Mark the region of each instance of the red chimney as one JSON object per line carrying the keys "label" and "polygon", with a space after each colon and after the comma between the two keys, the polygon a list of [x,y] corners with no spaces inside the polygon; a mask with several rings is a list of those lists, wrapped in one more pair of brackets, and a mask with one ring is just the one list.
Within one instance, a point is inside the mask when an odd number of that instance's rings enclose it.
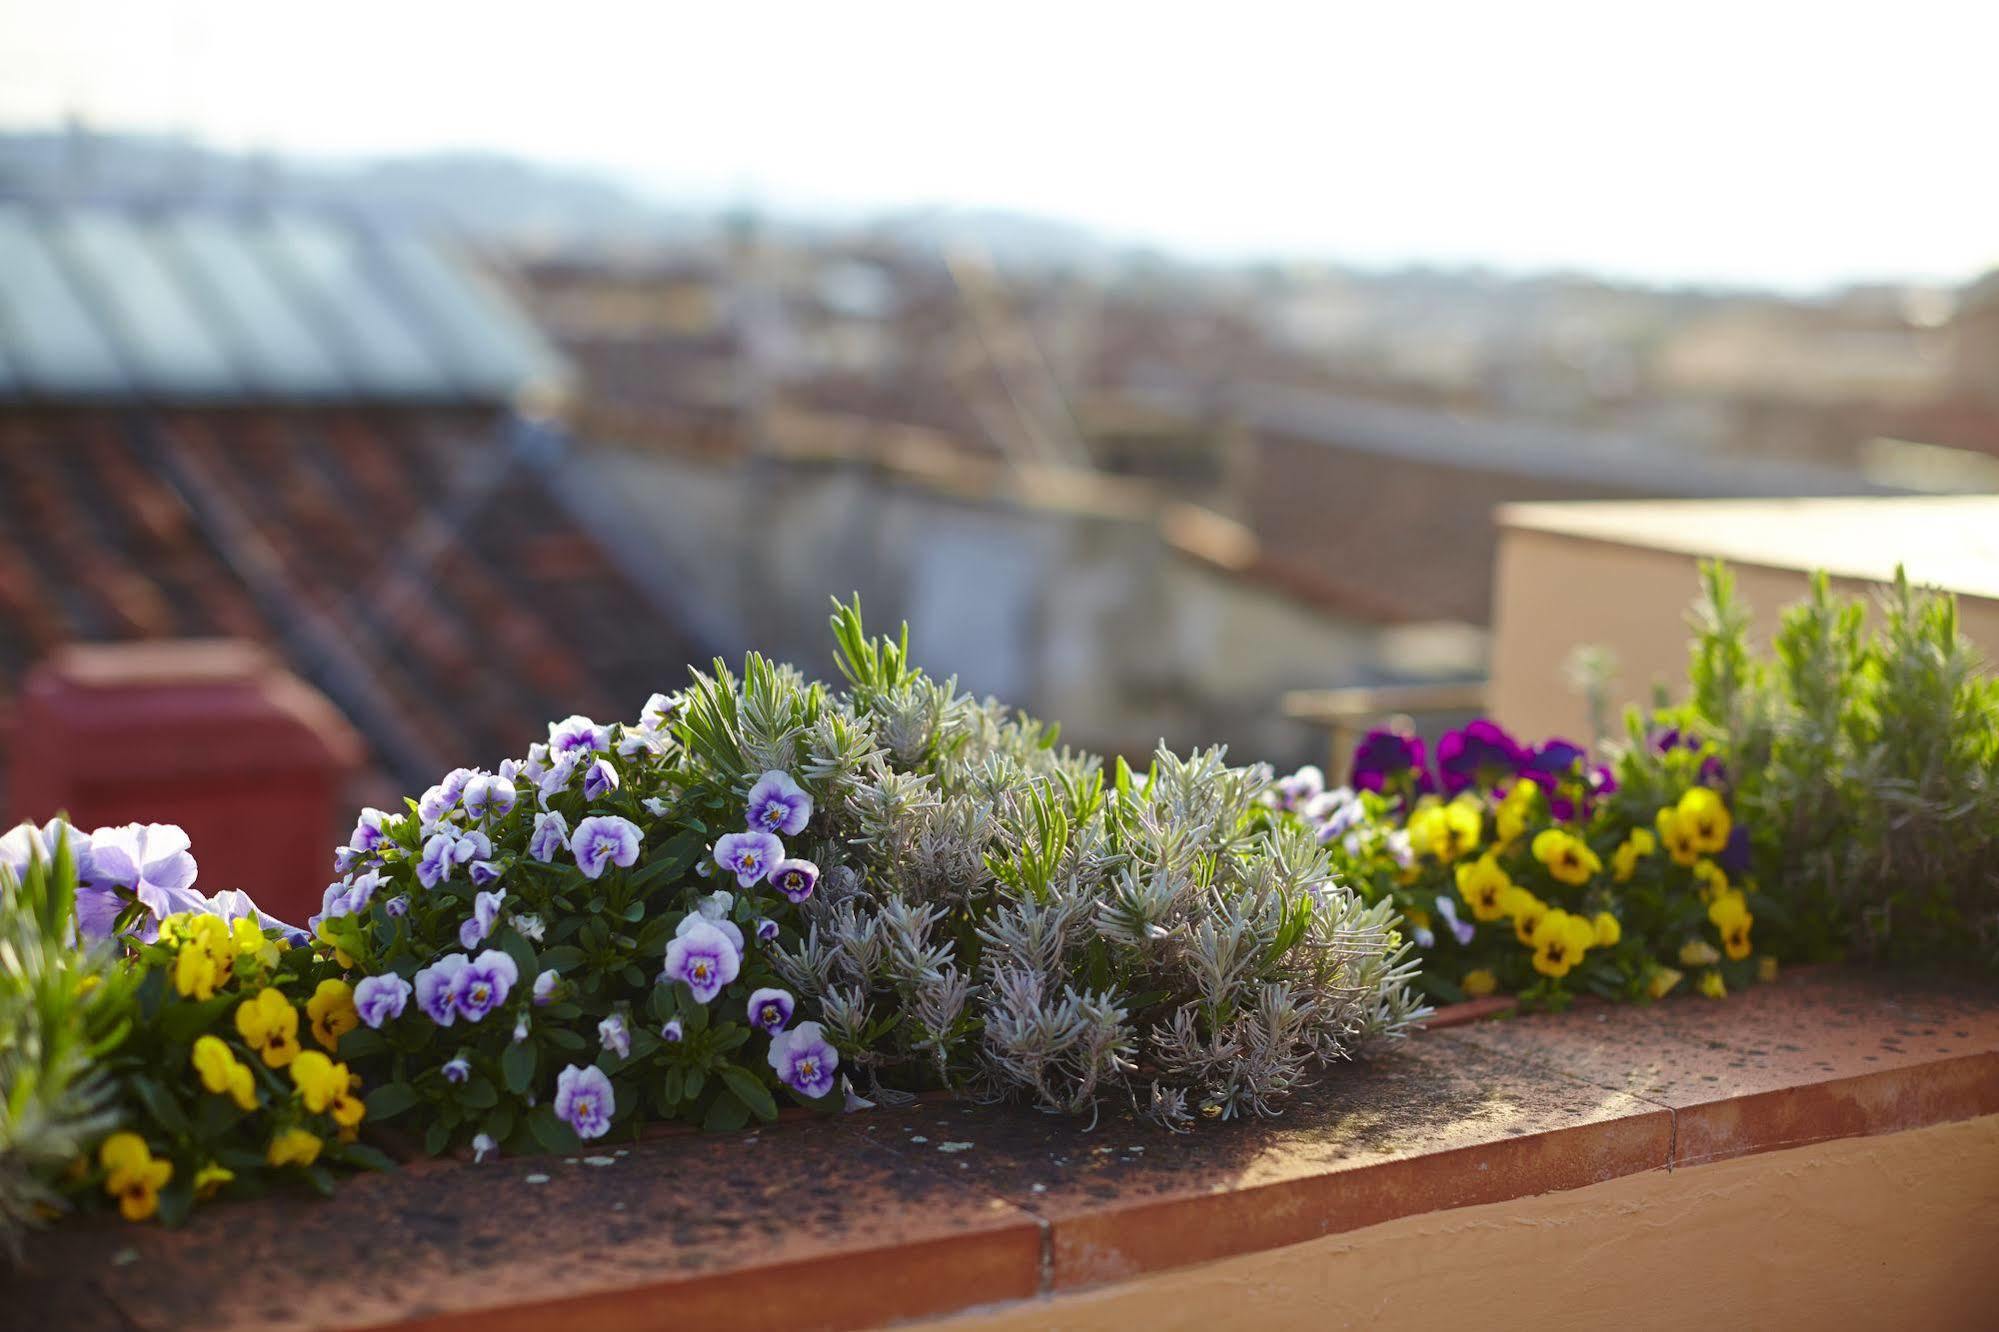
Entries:
{"label": "red chimney", "polygon": [[331,870],[331,848],[345,829],[344,788],[362,756],[361,740],[331,702],[254,644],[232,640],[182,640],[64,647],[27,674],[18,702],[8,793],[14,819],[44,820],[61,811],[83,829],[133,822],[175,823],[187,830],[199,868],[197,887],[209,894],[236,887],[248,891],[265,911],[296,925],[318,910]]}

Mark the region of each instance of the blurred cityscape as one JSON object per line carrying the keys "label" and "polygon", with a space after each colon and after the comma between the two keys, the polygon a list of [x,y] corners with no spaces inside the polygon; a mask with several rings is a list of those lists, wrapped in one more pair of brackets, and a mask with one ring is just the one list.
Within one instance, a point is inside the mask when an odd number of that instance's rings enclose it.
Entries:
{"label": "blurred cityscape", "polygon": [[922,212],[837,224],[740,209],[677,213],[599,179],[498,157],[433,157],[336,168],[212,154],[180,140],[71,131],[0,136],[0,724],[31,666],[61,643],[223,635],[263,641],[334,701],[363,737],[372,795],[418,789],[446,768],[520,753],[546,720],[576,711],[623,718],[694,663],[751,649],[825,670],[827,597],[857,592],[878,625],[907,618],[929,669],[1065,723],[1064,739],[1118,753],[1225,740],[1242,759],[1317,760],[1324,737],[1282,705],[1291,691],[1375,687],[1469,712],[1486,675],[1497,504],[1527,500],[1969,493],[1999,491],[1999,272],[1948,285],[1851,287],[1815,295],[1616,284],[1583,275],[1201,263],[1121,247],[1061,223],[994,213]]}

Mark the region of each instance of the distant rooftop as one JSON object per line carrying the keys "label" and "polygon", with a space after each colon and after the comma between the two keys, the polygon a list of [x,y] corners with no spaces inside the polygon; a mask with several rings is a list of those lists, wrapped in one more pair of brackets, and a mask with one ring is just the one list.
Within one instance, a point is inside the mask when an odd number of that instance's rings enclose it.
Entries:
{"label": "distant rooftop", "polygon": [[1614,542],[1768,568],[1805,571],[1822,570],[1834,576],[1879,583],[1892,581],[1897,563],[1905,567],[1911,580],[1968,596],[1999,599],[1999,496],[1931,496],[1845,499],[1601,502],[1506,505],[1497,515],[1501,526],[1583,539]]}
{"label": "distant rooftop", "polygon": [[501,289],[451,247],[314,206],[290,204],[29,201],[0,197],[0,401],[104,402],[118,400],[203,404],[422,403],[500,406],[558,391],[567,374],[561,359]]}

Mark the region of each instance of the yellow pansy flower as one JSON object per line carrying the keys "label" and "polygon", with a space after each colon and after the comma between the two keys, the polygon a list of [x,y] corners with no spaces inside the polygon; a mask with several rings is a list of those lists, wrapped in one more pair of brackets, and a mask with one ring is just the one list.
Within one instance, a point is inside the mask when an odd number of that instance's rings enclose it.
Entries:
{"label": "yellow pansy flower", "polygon": [[274,989],[266,989],[237,1006],[235,1017],[236,1028],[245,1043],[258,1051],[268,1067],[281,1068],[291,1063],[300,1051],[297,1035],[298,1015],[285,996]]}
{"label": "yellow pansy flower", "polygon": [[171,1180],[173,1169],[170,1161],[154,1158],[143,1138],[129,1131],[111,1135],[100,1147],[100,1161],[107,1171],[103,1185],[105,1192],[118,1200],[120,1213],[129,1221],[145,1220],[157,1211],[159,1190]]}
{"label": "yellow pansy flower", "polygon": [[203,914],[182,913],[169,919],[174,927],[170,931],[163,925],[161,934],[179,947],[173,969],[173,983],[178,994],[204,1001],[213,997],[215,991],[229,980],[235,951],[231,943],[228,926],[217,917]]}
{"label": "yellow pansy flower", "polygon": [[1654,854],[1657,848],[1657,840],[1651,830],[1635,827],[1613,853],[1612,865],[1614,880],[1619,883],[1627,882],[1633,877],[1638,859]]}
{"label": "yellow pansy flower", "polygon": [[340,1037],[359,1026],[359,1018],[353,998],[353,988],[344,980],[329,978],[320,982],[305,1006],[315,1039],[328,1050],[336,1048]]}
{"label": "yellow pansy flower", "polygon": [[1709,998],[1718,999],[1726,997],[1727,991],[1726,982],[1719,971],[1710,970],[1703,973],[1698,982],[1699,993]]}
{"label": "yellow pansy flower", "polygon": [[1720,960],[1720,953],[1713,945],[1704,940],[1697,939],[1686,942],[1678,952],[1678,961],[1682,966],[1692,968],[1712,965]]}
{"label": "yellow pansy flower", "polygon": [[1677,986],[1684,977],[1684,973],[1675,969],[1666,967],[1656,967],[1647,976],[1646,987],[1648,995],[1655,1000],[1661,999]]}
{"label": "yellow pansy flower", "polygon": [[1504,891],[1501,895],[1501,908],[1513,921],[1517,939],[1524,945],[1532,946],[1534,929],[1549,908],[1529,891],[1515,886]]}
{"label": "yellow pansy flower", "polygon": [[1496,839],[1501,849],[1505,849],[1518,840],[1525,831],[1533,816],[1539,789],[1533,779],[1523,777],[1512,787],[1495,812]]}
{"label": "yellow pansy flower", "polygon": [[267,1162],[274,1167],[293,1165],[309,1168],[317,1159],[323,1146],[322,1139],[309,1131],[299,1128],[290,1128],[273,1137],[267,1151]]}
{"label": "yellow pansy flower", "polygon": [[231,925],[232,938],[239,956],[248,958],[267,969],[276,965],[280,952],[286,947],[281,940],[267,938],[255,917],[238,917]]}
{"label": "yellow pansy flower", "polygon": [[1655,820],[1659,839],[1676,865],[1691,867],[1699,857],[1700,848],[1691,826],[1680,817],[1675,807],[1667,806],[1659,810]]}
{"label": "yellow pansy flower", "polygon": [[1515,886],[1492,852],[1487,852],[1476,861],[1458,864],[1455,874],[1458,891],[1477,921],[1486,922],[1497,920],[1506,914],[1501,902],[1505,892]]}
{"label": "yellow pansy flower", "polygon": [[1489,969],[1479,968],[1467,972],[1462,979],[1462,989],[1467,996],[1474,999],[1487,997],[1497,990],[1497,980],[1495,974]]}
{"label": "yellow pansy flower", "polygon": [[224,1185],[234,1180],[235,1176],[233,1171],[212,1161],[197,1170],[194,1182],[194,1187],[197,1198],[206,1199],[211,1198]]}
{"label": "yellow pansy flower", "polygon": [[1686,826],[1697,850],[1709,854],[1719,853],[1726,848],[1732,831],[1732,818],[1721,796],[1708,788],[1694,787],[1687,791],[1678,803],[1676,812],[1678,820]]}
{"label": "yellow pansy flower", "polygon": [[1536,835],[1532,843],[1532,853],[1558,881],[1573,886],[1581,886],[1602,869],[1601,860],[1582,839],[1562,829],[1549,828]]}
{"label": "yellow pansy flower", "polygon": [[257,1107],[252,1070],[240,1062],[221,1039],[212,1035],[203,1035],[194,1042],[190,1061],[208,1092],[229,1095],[239,1108],[247,1112]]}
{"label": "yellow pansy flower", "polygon": [[1581,959],[1596,938],[1595,929],[1588,920],[1559,909],[1546,911],[1533,930],[1534,966],[1537,971],[1552,978],[1564,977]]}
{"label": "yellow pansy flower", "polygon": [[1476,800],[1460,798],[1447,804],[1433,804],[1420,808],[1411,817],[1407,826],[1411,847],[1418,855],[1428,854],[1447,864],[1477,848],[1482,832],[1482,812]]}
{"label": "yellow pansy flower", "polygon": [[1740,893],[1731,892],[1718,897],[1709,905],[1708,916],[1721,935],[1725,954],[1732,960],[1743,960],[1753,952],[1750,936],[1753,919]]}
{"label": "yellow pansy flower", "polygon": [[1712,901],[1731,892],[1727,873],[1713,861],[1702,857],[1692,868],[1692,876],[1698,886],[1698,894],[1703,901]]}
{"label": "yellow pansy flower", "polygon": [[1596,945],[1603,947],[1615,946],[1621,939],[1621,924],[1614,914],[1607,911],[1597,913],[1592,922]]}

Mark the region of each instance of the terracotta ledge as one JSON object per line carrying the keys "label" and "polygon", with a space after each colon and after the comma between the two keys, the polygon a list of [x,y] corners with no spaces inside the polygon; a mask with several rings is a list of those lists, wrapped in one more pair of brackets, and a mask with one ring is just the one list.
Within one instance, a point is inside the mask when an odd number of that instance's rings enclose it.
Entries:
{"label": "terracotta ledge", "polygon": [[1816,972],[1716,1003],[1689,997],[1646,1009],[1602,1006],[1426,1033],[1309,1091],[1280,1120],[1205,1127],[1178,1139],[1121,1116],[1088,1127],[1030,1111],[934,1103],[723,1138],[671,1136],[576,1158],[536,1158],[473,1166],[452,1162],[347,1183],[332,1202],[290,1198],[205,1209],[181,1232],[94,1222],[63,1227],[30,1243],[31,1271],[0,1283],[21,1324],[67,1328],[537,1328],[559,1319],[612,1329],[710,1322],[734,1328],[862,1326],[952,1312],[1267,1249],[1421,1213],[1521,1197],[1837,1137],[1883,1133],[1999,1112],[1999,993],[1863,972]]}

